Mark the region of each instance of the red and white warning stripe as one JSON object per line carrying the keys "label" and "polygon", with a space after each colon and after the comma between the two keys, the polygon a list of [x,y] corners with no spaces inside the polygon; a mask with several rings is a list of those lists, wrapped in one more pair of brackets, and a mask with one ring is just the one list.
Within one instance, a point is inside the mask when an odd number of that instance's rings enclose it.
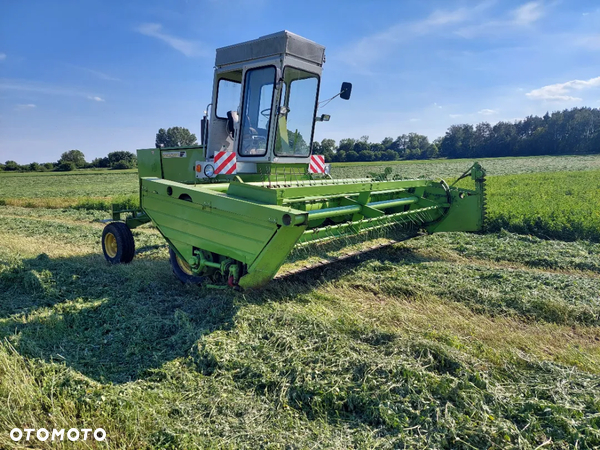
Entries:
{"label": "red and white warning stripe", "polygon": [[325,173],[325,164],[324,155],[311,155],[309,167],[309,173]]}
{"label": "red and white warning stripe", "polygon": [[236,162],[236,153],[232,152],[219,151],[214,154],[214,163],[215,167],[214,172],[216,174],[236,174],[237,167]]}

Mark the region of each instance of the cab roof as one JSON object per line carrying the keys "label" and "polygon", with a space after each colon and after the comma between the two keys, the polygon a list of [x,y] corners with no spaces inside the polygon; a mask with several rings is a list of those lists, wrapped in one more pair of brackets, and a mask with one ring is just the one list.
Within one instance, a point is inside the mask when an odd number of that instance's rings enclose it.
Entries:
{"label": "cab roof", "polygon": [[215,64],[217,68],[232,64],[235,64],[259,59],[272,56],[285,55],[290,55],[307,61],[322,67],[324,60],[324,55],[325,47],[312,41],[290,32],[286,30],[260,37],[256,39],[233,45],[216,49],[216,55]]}

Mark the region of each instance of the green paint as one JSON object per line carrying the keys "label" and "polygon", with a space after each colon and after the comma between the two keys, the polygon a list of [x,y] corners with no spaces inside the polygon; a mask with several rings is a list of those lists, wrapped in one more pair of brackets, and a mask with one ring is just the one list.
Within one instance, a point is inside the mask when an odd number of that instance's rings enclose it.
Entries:
{"label": "green paint", "polygon": [[[174,249],[191,264],[192,270],[200,274],[219,272],[227,278],[231,266],[240,271],[239,286],[248,289],[264,286],[276,273],[295,246],[343,237],[396,224],[405,224],[432,232],[449,231],[480,231],[483,226],[485,210],[484,170],[477,163],[465,173],[475,181],[475,190],[450,187],[443,181],[423,180],[313,179],[306,172],[303,164],[257,164],[257,174],[241,174],[237,179],[200,181],[195,179],[195,162],[204,159],[200,147],[178,149],[180,156],[173,149],[139,150],[141,213],[136,213],[125,222],[132,228],[151,220]],[[203,259],[205,254],[210,256],[213,262]]]}

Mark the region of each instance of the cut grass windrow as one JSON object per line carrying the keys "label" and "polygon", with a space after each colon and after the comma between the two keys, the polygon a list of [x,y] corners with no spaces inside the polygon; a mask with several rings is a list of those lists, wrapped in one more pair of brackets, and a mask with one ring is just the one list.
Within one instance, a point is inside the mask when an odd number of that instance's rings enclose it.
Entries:
{"label": "cut grass windrow", "polygon": [[[600,448],[600,270],[598,157],[506,159],[488,163],[489,234],[446,233],[422,236],[324,267],[275,280],[262,291],[239,293],[182,285],[172,276],[164,239],[149,225],[134,230],[138,253],[130,265],[109,266],[101,255],[100,236],[107,209],[115,197],[135,205],[138,178],[134,172],[57,175],[0,176],[0,317],[0,448],[23,448],[7,437],[11,428],[105,428],[109,446],[116,449],[311,448],[593,449]],[[464,170],[466,161],[394,164],[395,173],[432,176],[425,169],[446,177]],[[294,270],[306,260],[342,254],[331,247],[326,255],[295,254],[283,270]],[[34,442],[28,444],[37,448],[90,448],[89,442]],[[357,166],[333,167],[351,177]]]}
{"label": "cut grass windrow", "polygon": [[[420,237],[341,264],[275,281],[263,291],[244,294],[183,286],[171,275],[165,247],[155,231],[140,229],[136,238],[140,251],[131,265],[107,266],[100,252],[98,211],[4,208],[0,217],[0,365],[0,427],[62,428],[86,424],[106,429],[111,448],[424,448],[535,448],[549,441],[556,448],[593,448],[600,445],[600,337],[598,324],[600,283],[599,244],[551,241],[505,233],[482,235],[454,233]],[[55,444],[39,443],[41,448],[61,448]],[[62,448],[86,448],[69,442]]]}

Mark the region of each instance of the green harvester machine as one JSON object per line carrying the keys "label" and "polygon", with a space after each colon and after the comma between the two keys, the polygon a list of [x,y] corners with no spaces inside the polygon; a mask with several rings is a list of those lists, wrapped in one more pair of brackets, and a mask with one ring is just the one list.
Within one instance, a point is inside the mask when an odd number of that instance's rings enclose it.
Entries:
{"label": "green harvester machine", "polygon": [[[322,156],[311,154],[315,122],[330,120],[328,115],[317,115],[321,73],[325,58],[323,46],[289,32],[284,31],[239,44],[217,49],[212,99],[202,120],[200,146],[142,149],[137,151],[140,194],[140,210],[113,211],[112,221],[106,225],[101,239],[105,258],[111,263],[128,263],[134,258],[135,246],[131,229],[151,221],[168,243],[173,272],[183,282],[198,284],[208,279],[213,283],[248,289],[261,287],[273,279],[294,248],[319,248],[331,241],[372,237],[374,232],[400,227],[430,232],[459,231],[474,232],[482,229],[485,218],[485,172],[477,162],[458,179],[469,177],[474,181],[474,190],[449,186],[444,180],[402,179],[387,176],[355,179],[332,179]],[[348,100],[353,85],[344,82],[338,97]]]}

